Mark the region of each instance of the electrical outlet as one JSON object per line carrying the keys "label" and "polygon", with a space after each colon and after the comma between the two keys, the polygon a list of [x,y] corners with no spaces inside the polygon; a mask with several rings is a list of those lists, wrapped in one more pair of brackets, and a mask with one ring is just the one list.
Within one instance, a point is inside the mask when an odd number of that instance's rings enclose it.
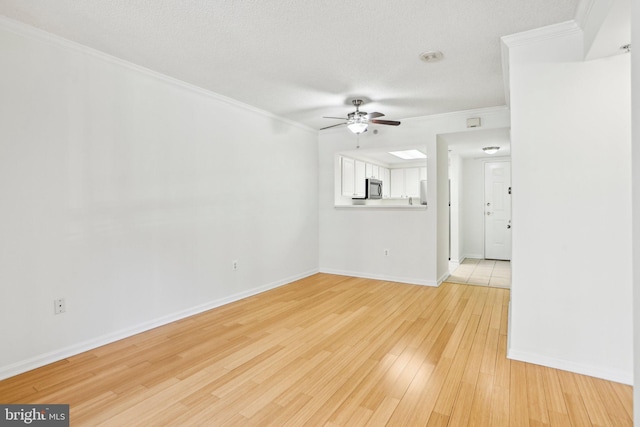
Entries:
{"label": "electrical outlet", "polygon": [[235,270],[233,271],[238,270],[238,260],[233,260],[232,265],[232,269]]}
{"label": "electrical outlet", "polygon": [[389,256],[390,252],[390,250],[388,249],[384,249],[384,254],[385,258],[387,256]]}
{"label": "electrical outlet", "polygon": [[64,298],[60,298],[62,299],[55,299],[54,302],[54,314],[60,314],[65,313],[66,309],[65,306],[65,302]]}

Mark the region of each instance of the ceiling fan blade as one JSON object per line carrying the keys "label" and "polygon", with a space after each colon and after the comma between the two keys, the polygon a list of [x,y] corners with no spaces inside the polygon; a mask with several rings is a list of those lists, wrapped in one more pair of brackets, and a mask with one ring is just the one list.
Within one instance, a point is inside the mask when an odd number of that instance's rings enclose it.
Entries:
{"label": "ceiling fan blade", "polygon": [[384,116],[384,114],[377,112],[371,112],[373,113],[368,113],[368,115],[369,119],[373,119],[375,118]]}
{"label": "ceiling fan blade", "polygon": [[326,116],[322,118],[334,119],[347,120],[343,117],[329,117]]}
{"label": "ceiling fan blade", "polygon": [[400,121],[384,120],[377,120],[373,119],[375,120],[370,120],[370,123],[380,124],[387,125],[397,126],[401,124],[401,122]]}
{"label": "ceiling fan blade", "polygon": [[319,130],[322,130],[327,129],[343,125],[347,124],[345,123],[347,122],[343,123],[342,123],[330,126],[324,127]]}

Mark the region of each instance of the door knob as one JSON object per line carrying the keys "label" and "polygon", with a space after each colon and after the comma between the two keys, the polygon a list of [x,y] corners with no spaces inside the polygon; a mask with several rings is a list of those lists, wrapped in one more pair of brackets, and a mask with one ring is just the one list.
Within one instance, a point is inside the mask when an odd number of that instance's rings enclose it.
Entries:
{"label": "door knob", "polygon": [[487,214],[488,216],[492,214],[491,212],[487,212]]}

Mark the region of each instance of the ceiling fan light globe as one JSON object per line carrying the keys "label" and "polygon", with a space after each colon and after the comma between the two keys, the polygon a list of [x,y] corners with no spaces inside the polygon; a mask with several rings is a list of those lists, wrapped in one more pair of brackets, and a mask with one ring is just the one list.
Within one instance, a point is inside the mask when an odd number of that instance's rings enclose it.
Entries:
{"label": "ceiling fan light globe", "polygon": [[349,130],[355,134],[359,134],[365,132],[369,124],[361,122],[356,122],[354,123],[348,124],[348,126]]}

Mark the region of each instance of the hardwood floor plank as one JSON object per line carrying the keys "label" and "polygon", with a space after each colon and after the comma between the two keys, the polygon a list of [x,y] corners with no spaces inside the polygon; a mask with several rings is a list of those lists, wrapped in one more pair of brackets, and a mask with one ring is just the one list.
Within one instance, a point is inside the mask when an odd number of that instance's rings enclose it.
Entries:
{"label": "hardwood floor plank", "polygon": [[[355,408],[362,407],[367,409],[373,414],[379,407],[385,399],[384,393],[377,393],[379,385],[397,358],[395,355],[389,354],[386,358],[381,361],[375,361],[375,365],[369,374],[361,382],[357,384],[353,391],[343,403],[336,410],[329,420],[336,424],[345,424],[349,418],[351,413]],[[365,399],[372,394],[380,396],[378,401],[369,405],[365,405]]]}
{"label": "hardwood floor plank", "polygon": [[494,387],[509,390],[510,382],[511,361],[506,357],[507,347],[507,335],[499,335],[497,349],[495,370]]}
{"label": "hardwood floor plank", "polygon": [[468,426],[491,426],[491,396],[493,392],[493,376],[489,374],[480,373],[477,380],[471,407]]}
{"label": "hardwood floor plank", "polygon": [[568,416],[568,411],[565,402],[562,388],[556,369],[546,368],[543,370],[544,378],[545,396],[549,413],[563,414]]}
{"label": "hardwood floor plank", "polygon": [[450,426],[467,426],[471,415],[471,410],[475,389],[475,384],[471,384],[466,382],[462,382],[450,417]]}
{"label": "hardwood floor plank", "polygon": [[334,412],[351,393],[364,376],[366,376],[373,368],[374,362],[367,358],[365,363],[360,364],[356,363],[349,364],[338,372],[335,380],[328,383],[296,414],[285,423],[284,426],[313,425],[321,425],[329,419]]}
{"label": "hardwood floor plank", "polygon": [[305,279],[154,329],[0,382],[0,401],[4,403],[69,403],[74,426],[116,425],[179,426],[220,425],[277,426],[322,425],[333,426],[381,425],[464,426],[468,425],[509,426],[632,426],[632,387],[506,359],[509,290],[445,283],[437,288],[318,273]]}
{"label": "hardwood floor plank", "polygon": [[446,380],[439,393],[438,398],[434,407],[434,411],[444,415],[448,415],[452,413],[452,409],[456,401],[464,372],[467,365],[467,360],[471,349],[471,345],[465,343],[470,343],[473,339],[475,335],[477,325],[480,317],[474,314],[469,320],[465,330],[465,334],[462,339],[459,346],[459,351],[455,353],[452,365],[449,370]]}
{"label": "hardwood floor plank", "polygon": [[383,425],[387,425],[388,421],[392,415],[396,408],[399,402],[399,399],[385,397],[375,410],[372,415],[369,419],[366,425],[374,427]]}
{"label": "hardwood floor plank", "polygon": [[437,412],[432,412],[427,423],[427,427],[447,427],[449,424],[449,416],[444,415]]}
{"label": "hardwood floor plank", "polygon": [[590,426],[592,425],[577,384],[576,379],[577,374],[564,371],[558,371],[557,373],[563,390],[564,398],[567,407],[568,415],[573,425]]}
{"label": "hardwood floor plank", "polygon": [[312,398],[312,397],[304,393],[300,393],[292,399],[287,405],[283,406],[277,405],[278,409],[270,413],[266,414],[257,413],[250,421],[250,425],[280,427],[297,413],[305,407]]}
{"label": "hardwood floor plank", "polygon": [[294,369],[283,369],[278,371],[267,380],[260,384],[264,390],[260,390],[256,395],[239,413],[246,417],[251,419],[257,412],[277,398],[277,397],[288,389],[301,378],[308,374],[312,370],[322,363],[331,354],[328,352],[324,352],[309,360],[304,360],[302,364]]}
{"label": "hardwood floor plank", "polygon": [[633,420],[633,390],[630,386],[613,382],[609,382],[610,387],[613,389],[626,411],[627,415],[629,419]]}
{"label": "hardwood floor plank", "polygon": [[575,377],[578,388],[591,422],[595,425],[605,427],[612,427],[613,425],[609,417],[605,406],[600,398],[591,377],[580,375],[576,375]]}
{"label": "hardwood floor plank", "polygon": [[504,387],[498,386],[494,377],[494,382],[491,394],[491,401],[490,420],[489,425],[492,427],[509,427],[509,412],[510,408],[509,393],[509,389]]}
{"label": "hardwood floor plank", "polygon": [[[613,424],[618,426],[629,426],[633,425],[632,419],[627,412],[624,404],[620,400],[614,390],[614,388],[611,382],[595,378],[591,378],[592,381],[600,399],[606,410]],[[630,385],[625,387],[631,389]]]}
{"label": "hardwood floor plank", "polygon": [[529,416],[531,424],[549,425],[550,421],[548,415],[547,400],[544,383],[543,373],[543,369],[541,366],[532,364],[527,364],[525,370],[526,370],[527,384],[527,389]]}
{"label": "hardwood floor plank", "polygon": [[513,360],[511,362],[510,402],[510,425],[515,426],[528,426],[530,418],[529,416],[528,389],[526,374],[526,363]]}

